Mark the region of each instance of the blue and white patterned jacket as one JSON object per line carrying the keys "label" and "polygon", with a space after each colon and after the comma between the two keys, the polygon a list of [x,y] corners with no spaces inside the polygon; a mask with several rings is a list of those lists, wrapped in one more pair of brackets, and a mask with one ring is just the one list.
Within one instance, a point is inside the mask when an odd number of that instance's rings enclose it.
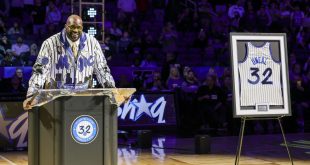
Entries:
{"label": "blue and white patterned jacket", "polygon": [[115,83],[108,66],[100,45],[98,41],[93,37],[83,32],[80,38],[79,48],[77,57],[75,58],[69,43],[67,40],[65,29],[62,32],[55,34],[43,42],[39,53],[36,62],[33,67],[33,72],[29,82],[29,86],[27,94],[28,98],[30,96],[39,89],[45,89],[80,88],[86,88],[91,87],[93,73],[95,73],[98,80],[103,87],[115,87]]}

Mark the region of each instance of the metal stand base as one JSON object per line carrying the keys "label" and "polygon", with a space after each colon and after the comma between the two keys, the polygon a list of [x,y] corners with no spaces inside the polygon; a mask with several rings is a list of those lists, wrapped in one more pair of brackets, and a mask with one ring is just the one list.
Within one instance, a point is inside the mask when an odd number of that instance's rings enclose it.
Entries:
{"label": "metal stand base", "polygon": [[244,131],[246,120],[278,120],[281,130],[281,131],[283,138],[285,146],[287,150],[288,155],[292,165],[294,164],[290,152],[289,147],[288,147],[284,132],[281,122],[281,118],[284,116],[279,116],[281,117],[262,118],[246,117],[242,117],[240,130],[239,134],[239,138],[238,147],[237,149],[235,161],[235,165],[239,165],[239,163],[242,147],[243,139],[244,135]]}

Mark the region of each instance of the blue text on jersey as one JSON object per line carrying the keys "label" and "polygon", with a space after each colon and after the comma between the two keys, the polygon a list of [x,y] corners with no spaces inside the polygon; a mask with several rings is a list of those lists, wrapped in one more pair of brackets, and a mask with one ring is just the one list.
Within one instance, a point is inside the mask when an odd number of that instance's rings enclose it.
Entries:
{"label": "blue text on jersey", "polygon": [[266,65],[267,59],[269,58],[265,57],[252,57],[251,60],[253,64],[254,65],[258,64],[262,64]]}

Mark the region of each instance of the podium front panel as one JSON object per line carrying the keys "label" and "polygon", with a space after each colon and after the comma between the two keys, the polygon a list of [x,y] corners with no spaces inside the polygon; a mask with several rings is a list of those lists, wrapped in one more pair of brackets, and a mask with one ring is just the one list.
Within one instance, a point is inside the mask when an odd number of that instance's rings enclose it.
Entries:
{"label": "podium front panel", "polygon": [[29,112],[29,139],[29,163],[35,165],[69,165],[67,164],[82,165],[88,164],[97,165],[111,165],[117,163],[117,111],[116,107],[111,105],[109,97],[105,96],[66,96],[57,99],[42,106],[35,110]]}

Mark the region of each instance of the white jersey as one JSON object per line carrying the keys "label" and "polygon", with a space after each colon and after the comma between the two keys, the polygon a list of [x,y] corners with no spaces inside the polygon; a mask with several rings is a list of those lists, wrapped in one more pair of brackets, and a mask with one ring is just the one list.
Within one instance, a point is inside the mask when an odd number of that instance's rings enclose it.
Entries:
{"label": "white jersey", "polygon": [[240,102],[241,106],[254,106],[258,104],[275,105],[283,105],[281,78],[280,62],[278,62],[273,59],[271,54],[270,43],[266,42],[262,47],[256,47],[249,42],[245,44],[247,45],[246,56],[243,61],[238,63],[240,86]]}

